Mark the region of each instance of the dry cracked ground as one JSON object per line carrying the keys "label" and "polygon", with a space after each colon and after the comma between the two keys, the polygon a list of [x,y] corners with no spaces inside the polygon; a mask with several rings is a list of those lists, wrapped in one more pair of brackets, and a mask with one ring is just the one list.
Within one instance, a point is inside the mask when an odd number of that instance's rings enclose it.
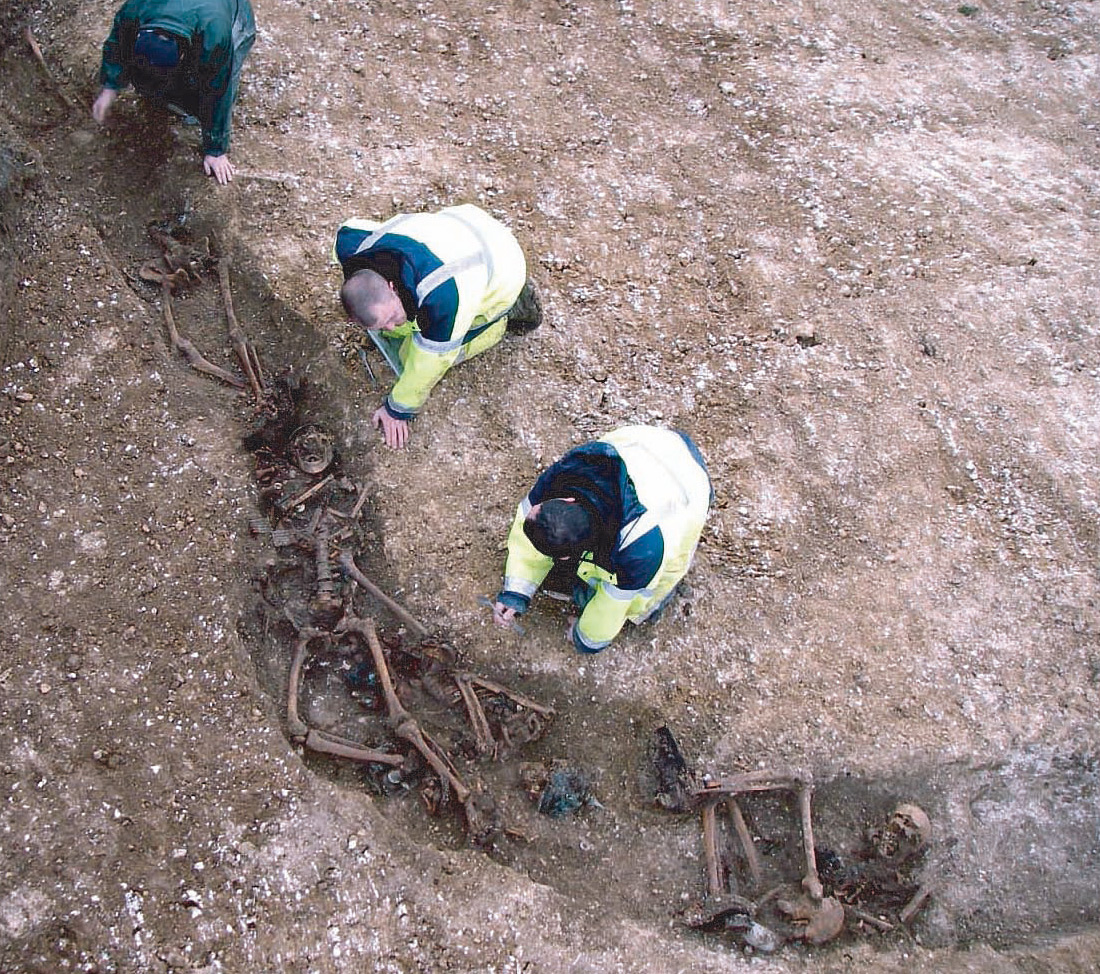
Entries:
{"label": "dry cracked ground", "polygon": [[[236,181],[221,189],[202,177],[194,133],[124,97],[103,129],[88,116],[111,0],[9,3],[0,26],[0,578],[6,631],[0,658],[0,970],[18,972],[648,971],[1093,971],[1100,965],[1100,669],[1097,537],[1100,425],[1099,5],[1092,0],[916,0],[906,3],[601,0],[254,0],[259,32],[235,114]],[[537,813],[511,764],[494,771],[496,796],[512,831],[487,851],[467,847],[450,811],[428,818],[415,788],[380,795],[360,765],[303,752],[288,735],[285,698],[293,636],[269,602],[281,554],[250,528],[261,511],[252,458],[241,443],[257,422],[248,398],[190,369],[168,340],[160,292],[139,274],[157,254],[149,227],[211,239],[231,261],[236,312],[272,373],[287,368],[310,384],[312,418],[334,432],[347,476],[368,487],[359,564],[377,584],[456,648],[464,665],[555,707],[557,720],[523,760],[564,763],[588,776],[598,802],[556,819]],[[685,429],[708,457],[718,497],[685,593],[660,623],[627,632],[600,657],[572,655],[558,603],[536,603],[521,635],[493,629],[477,597],[496,591],[510,513],[539,470],[573,444],[630,421]],[[651,734],[667,725],[699,775],[787,767],[813,774],[819,845],[843,862],[895,802],[916,802],[930,814],[933,838],[916,875],[933,893],[910,924],[882,932],[854,922],[832,944],[753,951],[729,933],[690,930],[682,914],[706,889],[698,818],[656,807],[645,787]],[[341,220],[476,201],[515,229],[545,300],[546,323],[446,376],[400,454],[386,451],[368,422],[388,380],[372,351],[373,382],[347,339],[328,248]],[[180,326],[212,360],[233,369],[214,277],[173,301]],[[341,668],[310,669],[310,715],[343,720]],[[768,864],[798,826],[774,804],[752,821]]]}

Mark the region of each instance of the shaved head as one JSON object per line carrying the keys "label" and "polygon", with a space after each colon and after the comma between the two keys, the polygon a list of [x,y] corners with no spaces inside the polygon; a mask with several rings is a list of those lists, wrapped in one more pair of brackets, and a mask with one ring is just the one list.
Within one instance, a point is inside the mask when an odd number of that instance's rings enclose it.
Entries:
{"label": "shaved head", "polygon": [[364,268],[356,271],[344,281],[339,294],[346,312],[365,328],[375,328],[383,324],[392,307],[394,296],[393,287],[383,276],[372,270]]}

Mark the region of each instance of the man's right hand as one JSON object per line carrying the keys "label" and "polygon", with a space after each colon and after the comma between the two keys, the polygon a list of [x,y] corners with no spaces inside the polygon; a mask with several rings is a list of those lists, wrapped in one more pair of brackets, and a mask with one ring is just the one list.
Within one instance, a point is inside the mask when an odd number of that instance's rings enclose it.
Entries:
{"label": "man's right hand", "polygon": [[408,441],[409,433],[409,424],[407,420],[396,419],[390,415],[384,406],[376,410],[372,417],[372,422],[375,428],[381,428],[386,445],[392,449],[399,449],[405,447]]}
{"label": "man's right hand", "polygon": [[505,606],[501,601],[496,601],[493,605],[493,616],[494,622],[498,625],[506,628],[510,628],[516,615],[516,609]]}
{"label": "man's right hand", "polygon": [[95,121],[101,124],[105,121],[118,94],[117,90],[105,87],[101,91],[92,106],[92,115]]}

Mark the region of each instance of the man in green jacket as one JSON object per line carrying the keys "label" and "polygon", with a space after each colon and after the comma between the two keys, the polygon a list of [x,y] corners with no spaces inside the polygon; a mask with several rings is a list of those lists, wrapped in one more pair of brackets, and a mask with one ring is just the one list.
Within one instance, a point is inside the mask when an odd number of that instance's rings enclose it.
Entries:
{"label": "man in green jacket", "polygon": [[203,130],[204,171],[223,185],[231,181],[234,169],[228,158],[231,110],[238,91],[240,70],[255,40],[255,22],[249,0],[127,0],[114,18],[112,30],[103,47],[100,77],[102,88],[91,110],[94,119],[104,123],[120,90],[130,85],[150,101],[198,118]]}

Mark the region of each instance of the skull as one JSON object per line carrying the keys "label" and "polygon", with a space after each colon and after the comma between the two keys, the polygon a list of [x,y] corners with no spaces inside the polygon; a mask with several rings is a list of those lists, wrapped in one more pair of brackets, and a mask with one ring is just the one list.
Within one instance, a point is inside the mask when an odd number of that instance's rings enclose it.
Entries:
{"label": "skull", "polygon": [[320,474],[332,464],[334,457],[333,436],[316,425],[310,424],[297,429],[291,437],[288,451],[291,461],[303,472],[312,475]]}
{"label": "skull", "polygon": [[910,803],[902,803],[896,807],[884,827],[872,833],[871,841],[877,855],[882,858],[903,861],[918,853],[929,841],[931,833],[931,824],[927,815],[920,807]]}

